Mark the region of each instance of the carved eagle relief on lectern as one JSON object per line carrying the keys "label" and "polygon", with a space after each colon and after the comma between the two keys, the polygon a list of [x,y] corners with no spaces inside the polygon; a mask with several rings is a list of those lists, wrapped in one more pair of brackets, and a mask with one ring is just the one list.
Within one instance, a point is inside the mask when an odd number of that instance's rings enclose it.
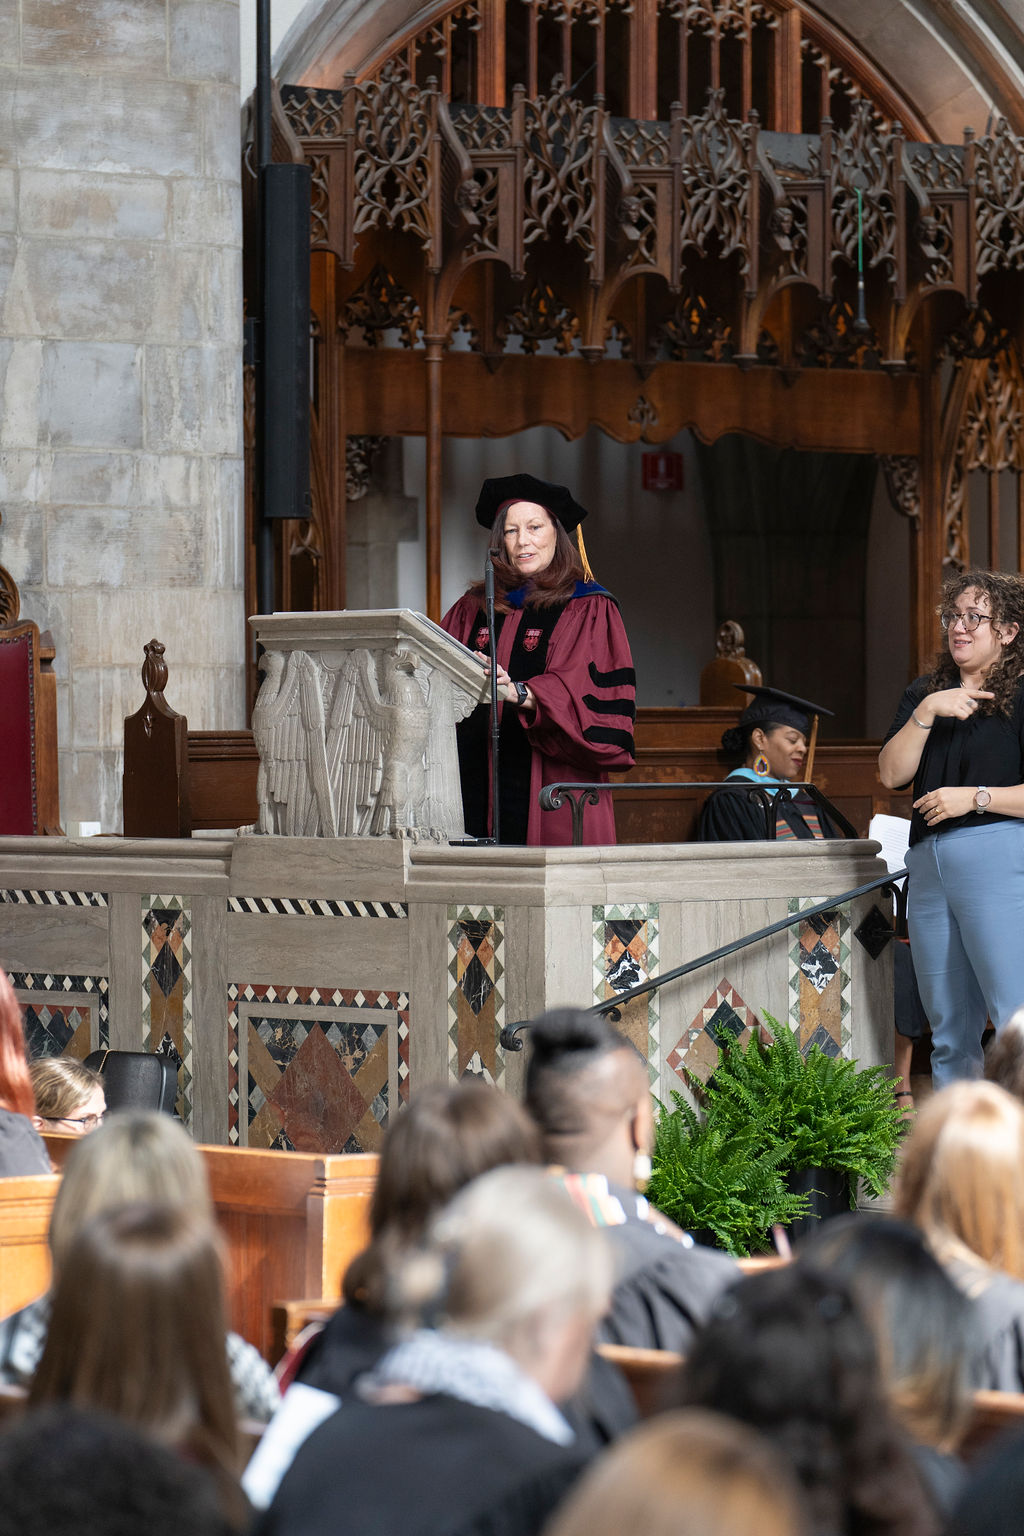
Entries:
{"label": "carved eagle relief on lectern", "polygon": [[261,760],[257,786],[260,809],[258,833],[306,837],[384,836],[441,841],[463,834],[457,767],[452,776],[449,747],[437,734],[443,724],[448,731],[460,691],[442,671],[424,663],[416,651],[401,643],[393,649],[374,651],[365,648],[323,653],[267,651],[262,660],[264,679],[254,710],[253,729]]}

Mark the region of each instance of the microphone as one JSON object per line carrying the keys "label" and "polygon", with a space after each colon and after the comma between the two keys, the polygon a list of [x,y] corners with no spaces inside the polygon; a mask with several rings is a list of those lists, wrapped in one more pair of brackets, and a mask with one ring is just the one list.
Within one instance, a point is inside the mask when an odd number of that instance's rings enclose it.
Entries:
{"label": "microphone", "polygon": [[485,607],[490,653],[491,764],[492,840],[495,844],[500,843],[500,817],[499,728],[496,639],[495,622],[494,568],[490,552],[488,552],[485,567]]}

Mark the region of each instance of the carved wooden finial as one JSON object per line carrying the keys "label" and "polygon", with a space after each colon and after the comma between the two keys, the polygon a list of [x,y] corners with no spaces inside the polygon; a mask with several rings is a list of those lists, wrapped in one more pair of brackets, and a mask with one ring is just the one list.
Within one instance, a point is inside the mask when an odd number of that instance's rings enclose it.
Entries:
{"label": "carved wooden finial", "polygon": [[721,624],[716,634],[716,656],[720,658],[729,659],[745,656],[743,629],[737,621],[728,620]]}
{"label": "carved wooden finial", "polygon": [[162,694],[168,679],[168,670],[164,658],[165,648],[163,644],[154,638],[144,646],[145,658],[141,673],[143,683],[149,695]]}
{"label": "carved wooden finial", "polygon": [[7,625],[15,623],[19,617],[20,607],[20,597],[17,585],[8,571],[0,566],[0,624]]}

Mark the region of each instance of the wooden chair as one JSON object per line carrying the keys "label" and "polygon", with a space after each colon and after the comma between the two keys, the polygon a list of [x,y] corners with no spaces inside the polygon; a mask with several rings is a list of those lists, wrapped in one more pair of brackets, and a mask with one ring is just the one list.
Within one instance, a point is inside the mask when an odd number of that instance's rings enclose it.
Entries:
{"label": "wooden chair", "polygon": [[173,710],[164,697],[168,676],[164,646],[155,638],[145,645],[142,678],[147,695],[140,709],[124,721],[123,828],[126,837],[191,837],[193,830],[227,829],[254,823],[259,813],[255,785],[260,761],[251,731],[189,731],[187,718]]}
{"label": "wooden chair", "polygon": [[680,1354],[668,1351],[609,1344],[598,1344],[596,1352],[618,1366],[626,1378],[632,1392],[640,1418],[652,1417],[669,1406],[670,1396],[685,1357]]}
{"label": "wooden chair", "polygon": [[20,600],[17,587],[9,573],[0,566],[0,719],[3,723],[3,768],[0,774],[0,834],[16,835],[61,834],[59,804],[56,679],[53,672],[54,648],[50,631],[41,632],[32,620],[19,620]]}

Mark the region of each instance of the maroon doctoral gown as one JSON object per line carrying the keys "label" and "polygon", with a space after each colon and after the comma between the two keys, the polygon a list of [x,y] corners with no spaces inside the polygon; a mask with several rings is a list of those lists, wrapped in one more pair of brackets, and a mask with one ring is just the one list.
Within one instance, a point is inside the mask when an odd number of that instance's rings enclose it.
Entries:
{"label": "maroon doctoral gown", "polygon": [[[635,671],[616,601],[598,584],[579,582],[574,595],[561,607],[545,609],[523,605],[523,590],[506,594],[513,611],[496,615],[498,661],[515,681],[528,682],[537,704],[531,712],[500,702],[501,842],[546,846],[568,846],[573,838],[569,805],[544,813],[537,804],[540,788],[554,782],[607,782],[610,770],[626,770],[634,765]],[[489,705],[483,704],[458,727],[460,765],[467,833],[483,837],[489,833],[491,784]],[[480,598],[467,594],[444,616],[442,627],[470,648],[486,654],[489,642]],[[601,795],[599,805],[586,807],[582,834],[585,844],[615,843],[614,814],[611,795]]]}

